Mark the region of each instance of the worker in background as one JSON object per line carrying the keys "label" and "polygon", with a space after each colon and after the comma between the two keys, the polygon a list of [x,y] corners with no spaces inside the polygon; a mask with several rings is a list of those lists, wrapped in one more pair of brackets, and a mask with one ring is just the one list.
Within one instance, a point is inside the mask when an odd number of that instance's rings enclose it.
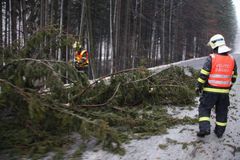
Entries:
{"label": "worker in background", "polygon": [[85,72],[87,75],[88,73],[88,67],[89,63],[88,54],[87,50],[83,49],[79,42],[75,42],[73,45],[74,50],[75,48],[74,63],[75,67],[77,70]]}
{"label": "worker in background", "polygon": [[199,113],[199,132],[197,132],[197,137],[203,137],[210,134],[210,118],[211,110],[215,105],[216,117],[216,122],[214,132],[218,138],[221,138],[224,132],[227,125],[227,121],[228,107],[230,105],[229,98],[229,93],[237,77],[237,66],[235,60],[229,53],[232,50],[226,45],[223,35],[217,34],[210,38],[208,44],[212,49],[212,54],[208,57],[201,70],[200,73],[195,91],[198,94],[202,93],[200,98]]}

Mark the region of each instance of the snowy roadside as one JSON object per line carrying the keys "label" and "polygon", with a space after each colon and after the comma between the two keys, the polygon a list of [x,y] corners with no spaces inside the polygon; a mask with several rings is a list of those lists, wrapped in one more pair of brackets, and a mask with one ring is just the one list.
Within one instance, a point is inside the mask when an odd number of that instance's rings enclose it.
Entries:
{"label": "snowy roadside", "polygon": [[[133,140],[129,143],[123,145],[126,150],[126,154],[123,156],[115,155],[104,151],[97,148],[89,148],[82,156],[82,160],[151,160],[196,160],[200,159],[219,160],[240,160],[240,128],[239,126],[240,122],[239,118],[240,100],[240,84],[239,79],[231,92],[231,105],[229,108],[229,117],[227,129],[222,139],[218,139],[213,133],[205,138],[197,138],[196,133],[198,129],[198,125],[180,125],[169,129],[167,134],[163,135],[149,137],[148,139],[138,140]],[[192,109],[186,108],[182,110],[169,108],[169,113],[182,119],[184,116],[195,117],[197,116],[197,104]],[[185,62],[177,63],[177,65],[184,66],[190,66],[195,68],[200,69],[204,61],[204,57],[199,59]],[[213,113],[211,124],[212,124],[212,131],[214,128],[215,117]],[[240,62],[240,56],[236,54],[237,62]],[[159,70],[159,68],[155,68],[152,70]],[[166,65],[167,67],[172,65]]]}

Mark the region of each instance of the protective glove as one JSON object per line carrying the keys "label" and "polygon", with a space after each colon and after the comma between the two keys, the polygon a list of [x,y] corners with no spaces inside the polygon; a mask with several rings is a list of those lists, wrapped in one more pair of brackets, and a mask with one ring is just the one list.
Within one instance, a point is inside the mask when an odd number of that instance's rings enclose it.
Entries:
{"label": "protective glove", "polygon": [[202,93],[202,87],[197,87],[195,88],[195,92],[198,96],[199,95]]}

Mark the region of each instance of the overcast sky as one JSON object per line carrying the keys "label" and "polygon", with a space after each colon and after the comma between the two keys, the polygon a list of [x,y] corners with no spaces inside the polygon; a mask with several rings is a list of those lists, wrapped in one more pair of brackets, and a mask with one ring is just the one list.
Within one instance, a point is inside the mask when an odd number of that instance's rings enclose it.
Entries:
{"label": "overcast sky", "polygon": [[235,9],[237,17],[238,25],[238,30],[236,35],[235,44],[233,48],[234,48],[235,55],[236,54],[240,54],[240,47],[239,43],[240,39],[240,0],[233,0],[234,6],[235,4]]}
{"label": "overcast sky", "polygon": [[[235,10],[237,15],[238,23],[240,25],[240,0],[233,0],[233,2],[235,6]],[[240,27],[240,26],[239,26],[239,27]]]}

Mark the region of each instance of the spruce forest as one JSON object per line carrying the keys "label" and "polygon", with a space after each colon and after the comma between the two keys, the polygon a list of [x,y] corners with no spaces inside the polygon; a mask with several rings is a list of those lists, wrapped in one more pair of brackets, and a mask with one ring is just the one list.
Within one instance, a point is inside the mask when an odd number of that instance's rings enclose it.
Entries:
{"label": "spruce forest", "polygon": [[[125,154],[122,144],[133,138],[142,138],[146,136],[166,133],[167,128],[179,124],[189,124],[196,123],[196,119],[187,118],[181,119],[174,118],[167,114],[166,106],[174,105],[179,107],[195,104],[195,98],[194,87],[198,72],[191,68],[171,67],[160,72],[151,72],[147,68],[208,55],[209,51],[206,45],[209,38],[214,34],[219,33],[223,34],[230,47],[235,38],[236,24],[235,11],[231,0],[226,0],[129,0],[0,0],[0,125],[0,157],[20,158],[40,158],[49,151],[57,152],[58,159],[67,147],[75,141],[72,136],[73,132],[81,135],[82,142],[77,154],[81,155],[90,140],[95,140],[97,145],[101,145],[103,149],[118,154]],[[88,74],[81,73],[73,66],[74,52],[72,45],[75,41],[79,41],[82,46],[89,52],[89,65]]]}

